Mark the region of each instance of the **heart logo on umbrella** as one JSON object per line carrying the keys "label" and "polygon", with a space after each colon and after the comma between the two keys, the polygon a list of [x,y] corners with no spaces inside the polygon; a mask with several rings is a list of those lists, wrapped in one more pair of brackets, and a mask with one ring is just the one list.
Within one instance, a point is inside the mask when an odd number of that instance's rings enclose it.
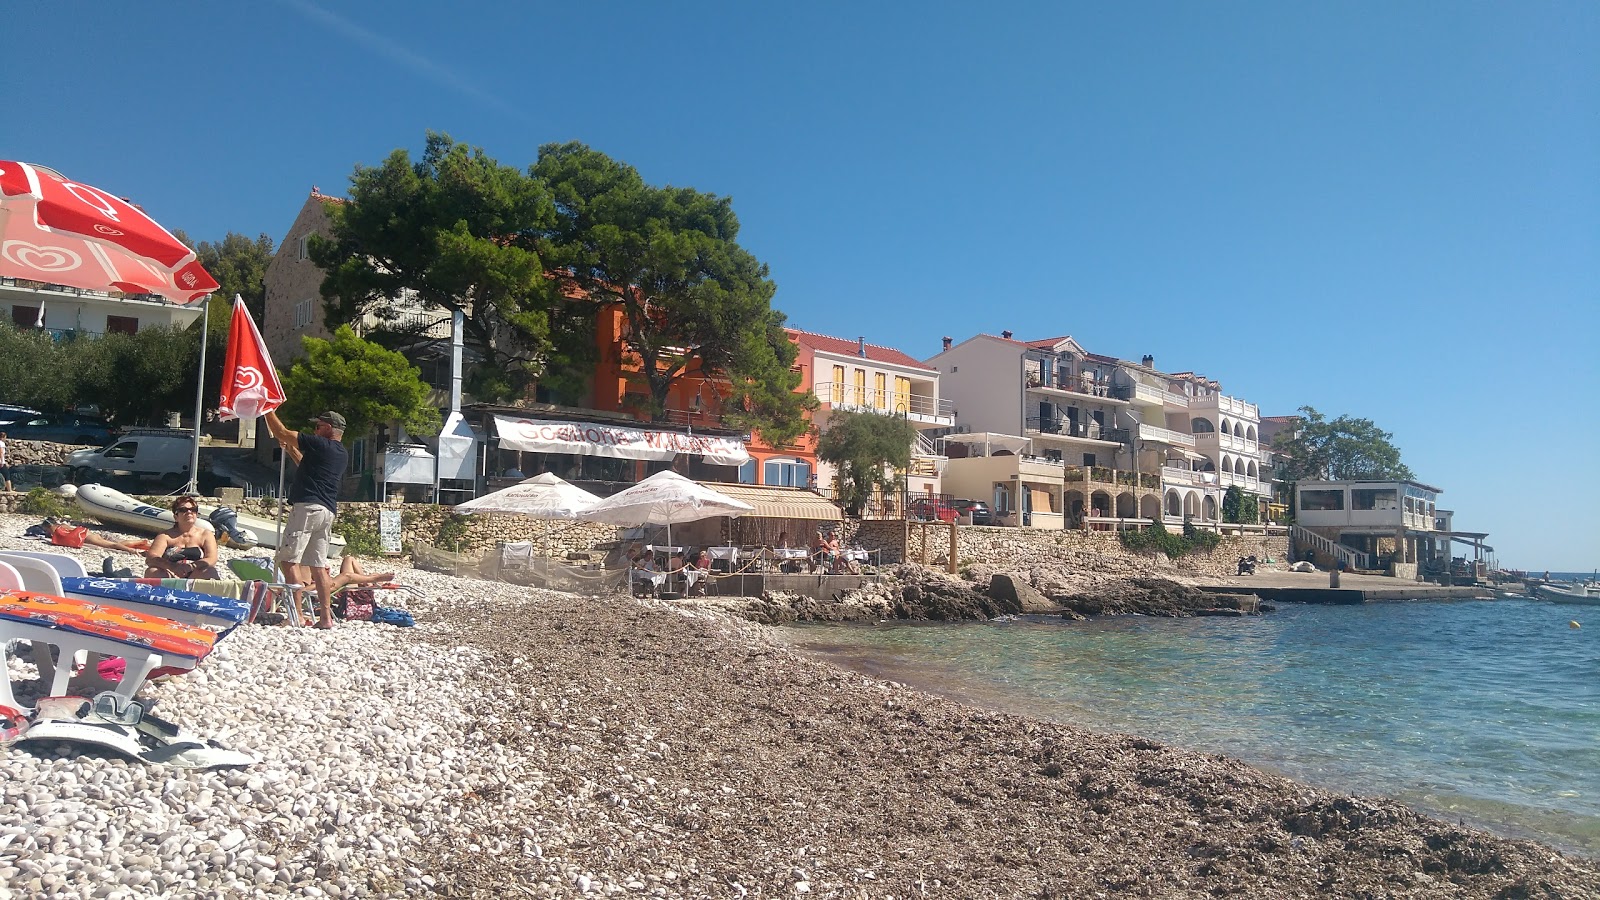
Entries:
{"label": "heart logo on umbrella", "polygon": [[110,236],[123,236],[126,232],[101,224],[95,224],[94,229],[98,232]]}
{"label": "heart logo on umbrella", "polygon": [[3,255],[17,265],[32,268],[43,272],[68,271],[81,267],[82,259],[65,248],[53,247],[43,247],[20,241],[7,241],[4,246]]}

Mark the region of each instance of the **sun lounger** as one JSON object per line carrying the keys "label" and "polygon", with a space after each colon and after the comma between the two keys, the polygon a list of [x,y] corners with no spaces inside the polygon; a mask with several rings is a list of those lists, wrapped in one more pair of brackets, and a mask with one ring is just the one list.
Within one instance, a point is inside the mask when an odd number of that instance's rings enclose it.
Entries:
{"label": "sun lounger", "polygon": [[144,579],[116,579],[99,576],[61,579],[61,593],[67,597],[154,614],[188,624],[219,627],[230,630],[247,619],[250,608],[248,600],[206,592],[186,590],[144,583]]}
{"label": "sun lounger", "polygon": [[[65,695],[73,673],[72,659],[79,653],[125,658],[128,666],[115,691],[131,699],[153,671],[159,668],[190,670],[214,647],[215,635],[209,631],[162,618],[76,600],[13,589],[0,589],[0,646],[8,646],[13,640],[27,640],[38,650],[47,645],[57,648],[54,664],[41,667],[40,676],[50,681],[49,696]],[[20,709],[8,678],[0,678],[0,704]],[[35,653],[36,664],[49,654]],[[0,571],[0,580],[5,580],[8,574]]]}
{"label": "sun lounger", "polygon": [[56,552],[36,551],[7,550],[0,552],[0,560],[12,557],[27,558],[43,561],[55,569],[60,577],[81,577],[89,574],[86,568],[75,558],[66,554]]}
{"label": "sun lounger", "polygon": [[272,612],[285,615],[289,623],[297,626],[315,621],[316,613],[312,602],[316,595],[315,589],[284,581],[271,560],[258,561],[248,558],[238,558],[228,561],[229,569],[239,578],[262,585],[264,589],[252,596],[247,621],[253,622],[263,613]]}

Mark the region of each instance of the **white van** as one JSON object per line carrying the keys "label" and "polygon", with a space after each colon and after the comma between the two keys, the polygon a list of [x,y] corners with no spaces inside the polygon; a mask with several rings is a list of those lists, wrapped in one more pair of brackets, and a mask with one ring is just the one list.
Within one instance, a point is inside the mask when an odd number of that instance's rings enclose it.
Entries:
{"label": "white van", "polygon": [[193,433],[168,430],[135,430],[128,432],[105,448],[74,451],[67,456],[66,463],[79,478],[92,472],[110,472],[118,474],[133,474],[145,479],[158,480],[163,487],[176,488],[188,482],[194,443]]}

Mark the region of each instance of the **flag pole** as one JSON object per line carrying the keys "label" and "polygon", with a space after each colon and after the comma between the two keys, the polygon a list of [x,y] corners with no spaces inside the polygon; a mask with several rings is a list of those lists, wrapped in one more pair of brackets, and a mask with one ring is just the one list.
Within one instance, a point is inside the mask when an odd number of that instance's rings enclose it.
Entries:
{"label": "flag pole", "polygon": [[212,295],[207,295],[204,303],[202,325],[202,339],[199,358],[199,369],[197,375],[197,389],[195,405],[194,432],[189,481],[186,489],[187,493],[198,494],[198,481],[199,459],[203,405],[204,377],[206,362],[208,333],[209,329],[209,307]]}

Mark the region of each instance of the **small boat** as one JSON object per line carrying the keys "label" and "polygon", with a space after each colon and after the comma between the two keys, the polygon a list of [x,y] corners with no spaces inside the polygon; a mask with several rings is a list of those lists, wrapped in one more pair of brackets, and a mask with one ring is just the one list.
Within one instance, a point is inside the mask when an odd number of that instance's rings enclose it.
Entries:
{"label": "small boat", "polygon": [[[79,506],[87,513],[104,522],[151,533],[159,533],[175,526],[175,520],[170,510],[146,504],[122,492],[97,484],[86,484],[79,487],[75,495]],[[236,512],[234,518],[235,531],[239,533],[233,542],[238,545],[276,548],[279,524],[273,520]],[[199,527],[215,531],[214,524],[209,518],[217,507],[201,500]],[[346,541],[335,533],[329,540],[328,556],[335,558],[342,556]]]}
{"label": "small boat", "polygon": [[1600,584],[1593,582],[1582,583],[1570,582],[1545,582],[1534,586],[1535,597],[1552,602],[1567,604],[1600,605]]}

